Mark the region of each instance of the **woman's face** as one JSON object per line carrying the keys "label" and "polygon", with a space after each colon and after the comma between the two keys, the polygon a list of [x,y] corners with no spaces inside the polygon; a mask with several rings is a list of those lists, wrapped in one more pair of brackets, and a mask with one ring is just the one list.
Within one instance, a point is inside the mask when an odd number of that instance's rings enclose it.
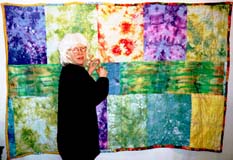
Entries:
{"label": "woman's face", "polygon": [[79,44],[75,46],[68,50],[69,57],[71,61],[75,64],[77,64],[83,66],[84,66],[86,59],[87,50],[87,46],[81,45]]}

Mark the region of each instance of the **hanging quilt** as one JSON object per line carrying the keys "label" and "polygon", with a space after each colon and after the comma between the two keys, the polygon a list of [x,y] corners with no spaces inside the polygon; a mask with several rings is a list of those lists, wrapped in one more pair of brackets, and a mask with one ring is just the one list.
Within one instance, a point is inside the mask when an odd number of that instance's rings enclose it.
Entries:
{"label": "hanging quilt", "polygon": [[[47,153],[58,153],[56,140],[57,126],[57,104],[58,82],[61,66],[59,62],[58,44],[66,33],[80,32],[86,36],[90,44],[90,53],[88,58],[99,58],[103,66],[109,71],[110,89],[108,96],[97,108],[99,131],[99,144],[102,151],[140,150],[152,148],[160,148],[165,147],[201,151],[221,152],[222,148],[225,117],[230,57],[229,48],[230,22],[232,4],[228,3],[191,4],[179,3],[156,3],[149,2],[131,4],[95,3],[41,4],[19,5],[6,3],[2,5],[4,23],[7,61],[8,94],[7,113],[7,131],[6,135],[8,152],[8,157],[14,158],[30,154]],[[92,77],[96,78],[96,72]]]}

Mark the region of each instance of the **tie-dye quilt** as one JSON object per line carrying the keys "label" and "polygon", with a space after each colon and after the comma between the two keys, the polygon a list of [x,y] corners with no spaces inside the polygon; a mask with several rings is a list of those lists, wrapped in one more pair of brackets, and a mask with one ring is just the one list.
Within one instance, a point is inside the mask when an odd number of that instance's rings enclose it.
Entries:
{"label": "tie-dye quilt", "polygon": [[[20,5],[6,3],[2,5],[4,20],[8,78],[7,131],[6,137],[9,157],[13,158],[30,154],[47,153],[58,153],[56,140],[57,126],[57,106],[58,80],[61,67],[59,62],[58,43],[66,33],[81,32],[86,36],[90,44],[90,57],[95,57],[100,59],[103,66],[109,70],[110,89],[108,97],[102,103],[97,106],[97,110],[99,129],[99,144],[102,151],[140,150],[152,148],[160,148],[165,147],[189,150],[221,152],[223,139],[227,93],[227,86],[229,70],[229,42],[231,11],[232,4],[228,3],[192,4],[178,3],[154,3],[155,2],[129,4],[97,3],[38,4]],[[73,129],[79,129],[77,124]],[[96,73],[92,76],[96,79]]]}

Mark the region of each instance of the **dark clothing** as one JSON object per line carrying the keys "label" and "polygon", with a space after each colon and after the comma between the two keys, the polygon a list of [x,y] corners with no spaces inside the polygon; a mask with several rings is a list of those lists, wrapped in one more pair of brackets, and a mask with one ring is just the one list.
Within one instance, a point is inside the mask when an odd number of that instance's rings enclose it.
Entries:
{"label": "dark clothing", "polygon": [[104,77],[100,77],[95,81],[84,68],[78,65],[68,64],[69,65],[63,66],[60,74],[58,94],[58,125],[57,136],[58,150],[63,160],[67,160],[78,159],[74,157],[84,157],[81,159],[88,160],[94,160],[99,153],[98,124],[96,110],[96,106],[107,97],[109,89],[109,82],[108,78]]}

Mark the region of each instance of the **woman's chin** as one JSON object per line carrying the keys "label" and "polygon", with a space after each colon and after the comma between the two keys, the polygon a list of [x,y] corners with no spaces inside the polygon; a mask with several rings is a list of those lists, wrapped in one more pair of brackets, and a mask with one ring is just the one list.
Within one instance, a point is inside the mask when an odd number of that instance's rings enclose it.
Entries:
{"label": "woman's chin", "polygon": [[76,62],[77,65],[84,66],[84,62]]}

